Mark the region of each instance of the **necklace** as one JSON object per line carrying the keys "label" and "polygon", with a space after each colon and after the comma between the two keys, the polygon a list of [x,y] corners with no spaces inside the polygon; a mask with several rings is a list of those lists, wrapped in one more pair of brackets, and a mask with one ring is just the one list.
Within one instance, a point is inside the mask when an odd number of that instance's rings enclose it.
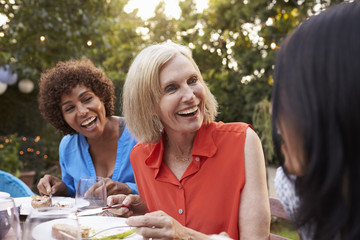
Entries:
{"label": "necklace", "polygon": [[[167,151],[168,153],[167,155],[171,158],[175,159],[178,162],[191,162],[192,160],[192,146],[191,149],[190,149],[188,154],[186,153],[182,153],[182,152],[178,147],[178,151],[171,151],[171,149],[175,149],[170,145],[168,137],[166,134],[166,143],[165,141]],[[180,154],[174,153],[176,152],[181,152]]]}
{"label": "necklace", "polygon": [[174,154],[175,159],[178,161],[184,162],[188,162],[192,161],[192,156],[184,156],[176,155]]}

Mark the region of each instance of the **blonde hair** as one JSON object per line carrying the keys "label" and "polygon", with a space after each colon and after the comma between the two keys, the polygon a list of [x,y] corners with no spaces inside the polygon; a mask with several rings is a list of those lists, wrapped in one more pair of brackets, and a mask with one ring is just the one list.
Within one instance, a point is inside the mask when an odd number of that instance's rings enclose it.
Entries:
{"label": "blonde hair", "polygon": [[217,102],[202,78],[199,68],[193,59],[190,49],[185,46],[169,42],[159,43],[147,47],[138,54],[130,67],[123,89],[123,114],[126,120],[127,125],[132,133],[138,141],[150,143],[158,142],[161,138],[162,124],[155,112],[155,107],[158,103],[161,96],[161,91],[159,78],[160,72],[165,64],[175,57],[176,54],[181,54],[188,58],[195,68],[199,76],[200,83],[204,86],[205,92],[205,102],[204,123],[207,124],[214,120],[217,114]]}

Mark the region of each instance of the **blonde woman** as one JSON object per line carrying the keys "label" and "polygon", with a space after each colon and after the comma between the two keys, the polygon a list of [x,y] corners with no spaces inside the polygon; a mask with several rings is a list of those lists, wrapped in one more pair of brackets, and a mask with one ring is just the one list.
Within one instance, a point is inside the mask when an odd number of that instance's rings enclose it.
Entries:
{"label": "blonde woman", "polygon": [[141,51],[130,67],[123,91],[123,113],[129,128],[140,143],[134,147],[130,157],[140,195],[116,195],[108,199],[108,204],[123,203],[129,207],[119,209],[118,213],[128,216],[148,213],[142,216],[129,217],[127,224],[137,227],[137,232],[145,238],[168,239],[209,239],[209,235],[225,232],[233,239],[268,239],[269,233],[270,218],[263,152],[259,138],[249,125],[244,123],[223,123],[214,121],[217,111],[217,102],[205,83],[189,49],[184,46],[172,43],[163,43],[150,46]]}

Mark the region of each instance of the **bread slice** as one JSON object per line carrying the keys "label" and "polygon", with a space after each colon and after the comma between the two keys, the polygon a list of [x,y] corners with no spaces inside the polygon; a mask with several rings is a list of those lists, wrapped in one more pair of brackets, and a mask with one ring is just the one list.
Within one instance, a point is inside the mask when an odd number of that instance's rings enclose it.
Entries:
{"label": "bread slice", "polygon": [[71,225],[67,224],[56,224],[52,225],[52,237],[58,240],[70,240],[77,239],[78,235],[77,228]]}
{"label": "bread slice", "polygon": [[91,227],[83,226],[81,226],[81,237],[84,238],[89,237],[90,233]]}

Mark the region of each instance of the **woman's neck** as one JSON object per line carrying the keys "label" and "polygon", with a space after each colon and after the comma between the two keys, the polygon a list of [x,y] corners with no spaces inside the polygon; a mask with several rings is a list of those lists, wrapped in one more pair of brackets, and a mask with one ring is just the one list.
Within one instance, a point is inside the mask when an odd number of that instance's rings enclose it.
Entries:
{"label": "woman's neck", "polygon": [[165,151],[167,152],[167,156],[171,156],[169,160],[182,161],[191,161],[192,159],[192,150],[194,141],[196,136],[196,131],[195,133],[187,134],[174,134],[170,135],[166,133],[165,134]]}
{"label": "woman's neck", "polygon": [[90,145],[94,143],[97,144],[101,142],[107,142],[115,139],[116,140],[120,137],[119,134],[119,117],[113,116],[107,118],[108,120],[103,131],[102,135],[96,138],[91,138],[93,139],[87,138],[87,140]]}

